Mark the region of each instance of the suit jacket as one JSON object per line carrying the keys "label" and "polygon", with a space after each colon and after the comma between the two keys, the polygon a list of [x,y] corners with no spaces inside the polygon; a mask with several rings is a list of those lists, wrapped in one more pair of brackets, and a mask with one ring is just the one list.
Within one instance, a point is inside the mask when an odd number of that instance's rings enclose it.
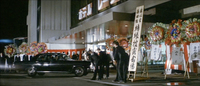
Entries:
{"label": "suit jacket", "polygon": [[15,59],[15,61],[20,61],[20,56],[16,56]]}
{"label": "suit jacket", "polygon": [[28,55],[24,55],[23,57],[23,61],[28,61]]}
{"label": "suit jacket", "polygon": [[90,55],[91,63],[92,61],[93,65],[97,66],[95,65],[101,65],[100,58],[97,53],[93,52],[94,53]]}
{"label": "suit jacket", "polygon": [[129,58],[128,54],[126,53],[123,47],[119,46],[115,48],[113,53],[114,55],[114,60],[119,61],[117,62],[122,61],[126,63],[128,62]]}
{"label": "suit jacket", "polygon": [[101,51],[99,52],[100,62],[103,64],[109,64],[110,60],[107,54],[105,53],[107,52]]}
{"label": "suit jacket", "polygon": [[2,57],[0,57],[0,64],[5,64],[5,59],[2,55]]}

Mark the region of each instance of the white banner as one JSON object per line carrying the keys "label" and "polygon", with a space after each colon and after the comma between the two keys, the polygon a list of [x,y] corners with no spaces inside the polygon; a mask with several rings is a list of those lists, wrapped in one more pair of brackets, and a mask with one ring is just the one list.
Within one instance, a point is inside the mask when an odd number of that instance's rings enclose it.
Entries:
{"label": "white banner", "polygon": [[195,60],[200,60],[200,42],[196,43],[190,43],[190,55],[189,59],[190,61]]}
{"label": "white banner", "polygon": [[161,60],[161,53],[162,49],[158,46],[160,45],[156,45],[152,44],[151,51],[151,60],[155,60],[156,61]]}
{"label": "white banner", "polygon": [[140,42],[141,32],[143,19],[144,5],[142,6],[140,6],[136,8],[135,20],[134,23],[132,39],[132,43],[130,55],[129,64],[128,71],[136,71],[137,63],[138,53],[140,52],[138,52],[140,44]]}
{"label": "white banner", "polygon": [[183,55],[181,49],[181,47],[174,47],[172,50],[172,64],[177,65],[182,65],[184,63],[183,59]]}

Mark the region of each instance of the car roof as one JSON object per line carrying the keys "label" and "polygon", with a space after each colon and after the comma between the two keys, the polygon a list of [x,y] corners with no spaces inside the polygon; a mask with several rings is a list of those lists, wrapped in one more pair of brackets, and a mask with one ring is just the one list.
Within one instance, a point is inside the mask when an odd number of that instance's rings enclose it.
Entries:
{"label": "car roof", "polygon": [[67,54],[59,53],[41,53],[35,56],[42,55],[65,55]]}

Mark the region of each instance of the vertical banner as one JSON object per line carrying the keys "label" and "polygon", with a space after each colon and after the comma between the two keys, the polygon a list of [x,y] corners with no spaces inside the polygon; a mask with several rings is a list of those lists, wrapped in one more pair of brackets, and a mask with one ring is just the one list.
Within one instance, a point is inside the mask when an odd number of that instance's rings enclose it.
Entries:
{"label": "vertical banner", "polygon": [[195,60],[200,60],[200,42],[196,43],[190,43],[190,55],[189,59],[190,61]]}
{"label": "vertical banner", "polygon": [[181,47],[176,47],[172,49],[172,64],[176,65],[180,65],[184,64],[182,50],[181,52]]}
{"label": "vertical banner", "polygon": [[161,52],[161,47],[160,49],[159,45],[156,45],[152,44],[151,51],[151,60],[152,60],[156,61],[161,60],[161,54],[160,56]]}
{"label": "vertical banner", "polygon": [[141,32],[143,19],[144,5],[143,6],[139,6],[136,8],[135,19],[133,30],[132,41],[131,50],[130,55],[131,53],[129,60],[129,64],[128,71],[136,71],[137,64],[137,60],[139,52],[138,53],[139,49],[140,43]]}

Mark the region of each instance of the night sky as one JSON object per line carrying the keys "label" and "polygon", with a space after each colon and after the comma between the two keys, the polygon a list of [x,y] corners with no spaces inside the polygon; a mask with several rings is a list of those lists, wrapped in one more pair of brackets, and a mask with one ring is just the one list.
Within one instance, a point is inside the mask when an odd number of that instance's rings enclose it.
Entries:
{"label": "night sky", "polygon": [[[0,40],[3,39],[10,39],[12,40],[13,38],[20,37],[27,37],[27,24],[26,22],[27,18],[26,20],[28,13],[28,0],[0,0],[0,34],[1,32],[0,36]],[[4,43],[0,42],[0,52],[3,52],[4,48],[4,46],[9,44],[11,43]]]}
{"label": "night sky", "polygon": [[27,37],[27,29],[26,20],[28,13],[28,0],[0,0],[0,28],[1,30],[0,39],[12,39],[18,37]]}

